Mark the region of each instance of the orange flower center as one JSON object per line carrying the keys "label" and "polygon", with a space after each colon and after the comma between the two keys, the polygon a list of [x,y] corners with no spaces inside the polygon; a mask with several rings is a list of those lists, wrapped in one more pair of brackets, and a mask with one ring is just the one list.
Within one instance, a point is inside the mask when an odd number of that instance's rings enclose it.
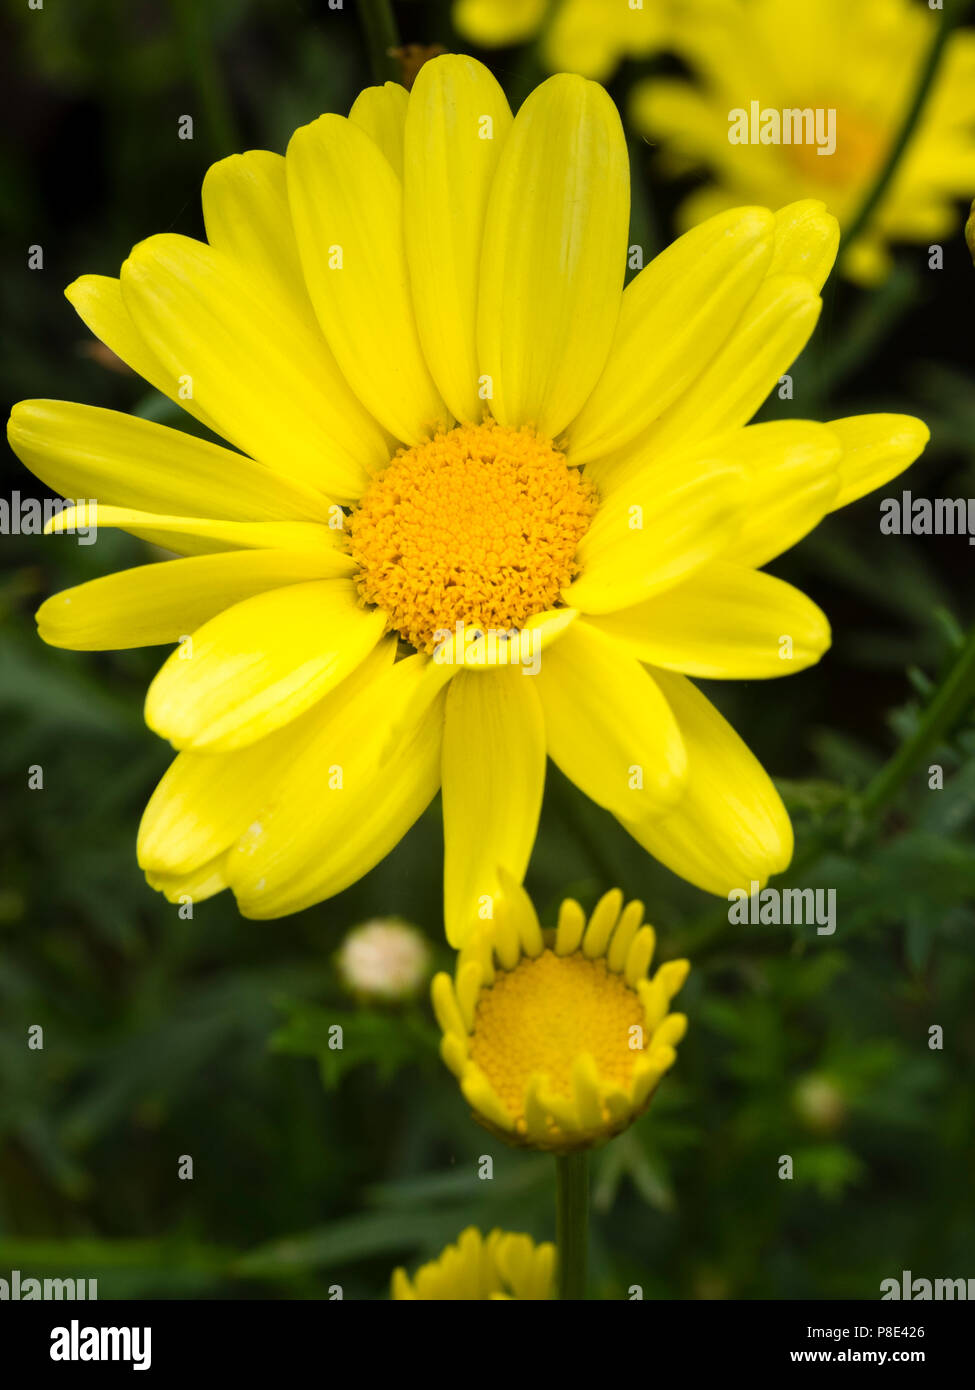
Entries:
{"label": "orange flower center", "polygon": [[[890,133],[879,128],[874,122],[848,109],[836,109],[835,124],[835,148],[831,154],[821,153],[817,143],[782,144],[781,148],[802,177],[837,189],[866,182],[876,173],[887,147]],[[819,109],[829,110],[828,104]]]}
{"label": "orange flower center", "polygon": [[595,489],[552,443],[529,427],[511,428],[489,421],[479,425],[461,425],[421,445],[400,451],[372,482],[348,520],[351,552],[359,568],[358,584],[363,600],[385,611],[390,628],[419,650],[431,652],[459,623],[500,633],[521,629],[530,617],[558,605],[560,593],[577,574],[576,549],[596,509]]}

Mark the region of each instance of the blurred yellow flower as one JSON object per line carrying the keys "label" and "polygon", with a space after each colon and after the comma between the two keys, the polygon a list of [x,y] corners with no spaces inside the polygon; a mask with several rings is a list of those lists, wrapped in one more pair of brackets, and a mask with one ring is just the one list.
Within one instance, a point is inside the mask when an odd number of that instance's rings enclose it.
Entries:
{"label": "blurred yellow flower", "polygon": [[807,1127],[819,1133],[831,1133],[841,1125],[847,1113],[846,1097],[843,1088],[835,1078],[819,1073],[809,1073],[802,1077],[794,1088],[793,1101],[798,1115]]}
{"label": "blurred yellow flower", "polygon": [[459,954],[455,978],[440,972],[433,981],[432,998],[443,1036],[441,1052],[478,1120],[509,1143],[563,1153],[592,1146],[622,1131],[646,1109],[661,1078],[676,1059],[676,1047],[686,1031],[686,1016],[668,1011],[671,999],[682,988],[690,966],[686,960],[669,961],[647,978],[656,940],[653,928],[642,924],[643,905],[635,900],[624,907],[620,890],[607,892],[588,919],[576,901],[563,901],[556,929],[542,931],[529,897],[513,884],[495,904],[493,920],[482,922]]}
{"label": "blurred yellow flower", "polygon": [[392,1299],[397,1300],[546,1300],[554,1297],[555,1246],[550,1243],[535,1244],[529,1236],[493,1229],[486,1238],[476,1227],[469,1227],[462,1232],[455,1244],[448,1245],[437,1259],[420,1267],[411,1279],[402,1267],[395,1270],[392,1279]]}
{"label": "blurred yellow flower", "polygon": [[[698,227],[651,262],[623,293],[630,213],[627,150],[617,111],[602,87],[566,74],[540,85],[513,119],[495,78],[470,58],[443,55],[424,65],[410,94],[393,84],[365,90],[346,119],[329,114],[295,132],[285,158],[259,151],[218,162],[203,182],[207,243],[165,233],[136,245],[117,279],[85,275],[66,291],[83,318],[117,355],[242,453],[132,416],[54,400],[17,405],[7,430],[13,450],[46,484],[70,497],[97,499],[97,525],[119,527],[184,556],[99,578],[48,599],[37,613],[41,637],[55,646],[91,650],[177,643],[147,692],[146,721],[180,753],[149,800],[137,852],[149,882],[174,901],[200,900],[229,887],[246,917],[277,918],[332,896],[365,874],[397,844],[442,787],[447,937],[459,947],[504,870],[522,880],[537,830],[547,757],[673,871],[713,894],[767,880],[791,859],[792,827],[768,775],[688,677],[762,679],[796,672],[817,661],[829,644],[829,624],[814,602],[760,569],[838,508],[901,472],[924,447],[925,425],[898,414],[746,425],[811,336],[837,243],[836,223],[818,202],[735,209]],[[65,531],[80,515],[69,507],[51,525]]]}
{"label": "blurred yellow flower", "polygon": [[540,36],[542,60],[550,71],[575,73],[602,81],[609,76],[623,57],[644,57],[664,45],[675,10],[679,9],[680,0],[456,0],[452,18],[459,33],[479,46],[490,47],[520,44]]}
{"label": "blurred yellow flower", "polygon": [[[637,130],[661,145],[672,172],[704,166],[714,180],[689,196],[680,212],[681,225],[689,227],[720,210],[746,201],[773,205],[811,196],[824,201],[844,229],[852,222],[878,175],[904,120],[941,14],[907,0],[687,0],[682,22],[672,28],[671,44],[689,64],[695,79],[649,79],[636,86],[630,114]],[[937,78],[894,179],[865,230],[844,255],[841,269],[863,284],[881,281],[891,268],[889,242],[933,243],[953,233],[957,221],[953,201],[975,186],[975,33],[967,29],[950,35]],[[800,141],[784,123],[786,112],[802,115]]]}

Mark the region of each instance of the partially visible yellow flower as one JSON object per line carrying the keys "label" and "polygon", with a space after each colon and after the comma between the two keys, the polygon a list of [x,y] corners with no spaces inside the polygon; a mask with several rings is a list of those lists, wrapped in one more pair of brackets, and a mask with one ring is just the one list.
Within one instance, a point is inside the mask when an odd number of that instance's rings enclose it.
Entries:
{"label": "partially visible yellow flower", "polygon": [[604,895],[589,918],[573,899],[562,902],[557,928],[543,931],[527,894],[510,883],[496,903],[494,920],[482,923],[459,954],[455,978],[440,972],[433,981],[432,998],[443,1036],[441,1051],[479,1122],[512,1144],[562,1153],[590,1147],[622,1131],[646,1109],[662,1076],[673,1064],[688,1021],[683,1014],[669,1012],[670,1001],[681,988],[690,969],[687,960],[668,961],[647,978],[656,938],[652,927],[642,924],[643,904],[634,900],[625,906],[618,888]]}
{"label": "partially visible yellow flower", "polygon": [[392,1299],[397,1300],[546,1300],[554,1296],[555,1245],[549,1243],[535,1244],[528,1235],[508,1233],[495,1229],[485,1238],[477,1227],[470,1227],[461,1232],[456,1244],[448,1245],[438,1258],[420,1267],[411,1280],[403,1268],[395,1269],[392,1279]]}
{"label": "partially visible yellow flower", "polygon": [[599,80],[607,78],[624,56],[643,57],[664,45],[674,10],[679,7],[679,0],[456,0],[452,17],[459,33],[479,46],[492,47],[524,43],[540,35],[542,59],[549,71],[571,72]]}
{"label": "partially visible yellow flower", "polygon": [[[648,79],[634,91],[630,116],[639,130],[662,145],[673,170],[704,165],[715,181],[690,195],[680,212],[681,225],[689,227],[720,210],[746,201],[776,205],[804,197],[822,198],[844,227],[850,223],[872,186],[899,131],[941,16],[910,0],[705,0],[687,0],[683,23],[674,29],[671,44],[688,62],[698,81]],[[870,223],[842,261],[843,272],[865,284],[880,281],[891,267],[888,242],[933,242],[953,233],[957,219],[951,200],[970,193],[975,182],[975,33],[967,29],[951,35],[932,91],[892,183]],[[819,154],[816,143],[730,143],[730,112],[751,110],[754,101],[759,110],[835,111],[835,152]]]}
{"label": "partially visible yellow flower", "polygon": [[352,993],[364,999],[391,1001],[407,999],[416,995],[429,974],[431,953],[425,937],[417,928],[396,919],[374,919],[352,929],[345,937],[336,955],[336,964],[343,982]]}

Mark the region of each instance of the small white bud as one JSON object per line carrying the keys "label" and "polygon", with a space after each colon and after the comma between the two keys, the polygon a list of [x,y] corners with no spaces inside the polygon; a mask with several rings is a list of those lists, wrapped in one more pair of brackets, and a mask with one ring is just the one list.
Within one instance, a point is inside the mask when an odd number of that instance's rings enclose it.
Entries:
{"label": "small white bud", "polygon": [[407,999],[417,994],[430,975],[430,949],[425,937],[419,930],[397,919],[375,919],[354,928],[347,934],[336,956],[337,967],[344,984],[352,993],[367,999],[394,1001]]}

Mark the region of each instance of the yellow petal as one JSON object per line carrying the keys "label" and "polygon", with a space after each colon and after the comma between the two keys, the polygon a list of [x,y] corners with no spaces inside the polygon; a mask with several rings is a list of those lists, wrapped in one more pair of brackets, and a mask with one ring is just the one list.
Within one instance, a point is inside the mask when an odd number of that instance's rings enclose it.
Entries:
{"label": "yellow petal", "polygon": [[654,819],[624,821],[625,827],[644,848],[678,875],[706,891],[724,896],[733,888],[748,887],[754,880],[763,886],[770,875],[785,870],[792,856],[793,832],[782,801],[761,765],[710,702],[684,677],[656,669],[653,674],[676,717],[687,752],[687,778],[682,799],[675,809]]}
{"label": "yellow petal", "polygon": [[806,279],[817,293],[821,290],[835,262],[839,241],[839,224],[836,218],[826,211],[826,205],[819,200],[807,199],[784,206],[775,215],[775,248],[769,274],[800,275]]}
{"label": "yellow petal", "polygon": [[686,1034],[688,1023],[687,1016],[682,1014],[669,1014],[654,1032],[651,1042],[651,1047],[666,1046],[676,1047]]}
{"label": "yellow petal", "polygon": [[550,1241],[536,1247],[534,1255],[531,1279],[525,1290],[525,1298],[538,1301],[551,1299],[554,1282],[556,1255],[556,1247]]}
{"label": "yellow petal", "polygon": [[[631,944],[642,925],[644,905],[640,900],[633,900],[625,906],[612,936],[607,956],[608,969],[618,972],[623,970]],[[651,931],[651,940],[655,940],[652,926],[645,929]]]}
{"label": "yellow petal", "polygon": [[444,910],[448,942],[459,949],[478,920],[483,901],[500,897],[499,869],[506,869],[519,884],[528,865],[540,813],[546,761],[545,729],[534,679],[514,669],[480,673],[461,671],[449,685],[446,696],[442,773],[444,830]]}
{"label": "yellow petal", "polygon": [[466,1030],[469,1034],[473,1029],[477,1003],[482,983],[482,972],[480,964],[476,961],[467,961],[464,965],[458,966],[456,986],[457,998],[463,1017]]}
{"label": "yellow petal", "polygon": [[741,528],[744,472],[735,460],[728,465],[718,449],[713,457],[679,456],[640,470],[629,484],[617,486],[602,504],[577,551],[581,574],[563,593],[564,601],[585,613],[606,613],[631,605],[670,588],[726,550]]}
{"label": "yellow petal", "polygon": [[434,978],[431,985],[431,1001],[438,1024],[444,1034],[448,1036],[465,1037],[470,1031],[464,1020],[455,988],[454,982],[446,972],[439,972]]}
{"label": "yellow petal", "polygon": [[359,497],[371,473],[388,461],[388,449],[382,433],[346,386],[320,333],[310,324],[300,304],[278,292],[269,279],[248,276],[239,263],[221,251],[185,237],[162,233],[136,245],[122,269],[123,295],[137,327],[183,391],[191,391],[226,438],[283,476],[297,478],[342,502]]}
{"label": "yellow petal", "polygon": [[638,981],[643,980],[654,954],[656,943],[656,933],[651,926],[643,927],[639,926],[620,942],[619,950],[613,958],[619,963],[609,965],[609,969],[617,969],[626,974],[626,983],[632,988],[636,988]]}
{"label": "yellow petal", "polygon": [[458,954],[458,969],[469,960],[478,964],[481,973],[482,987],[490,987],[494,982],[496,975],[494,963],[492,922],[486,921],[481,923],[478,930],[470,935],[464,947]]}
{"label": "yellow petal", "polygon": [[350,110],[348,119],[365,131],[384,154],[397,176],[402,178],[404,158],[404,133],[409,97],[405,87],[397,82],[388,81],[381,86],[372,86],[362,90]]}
{"label": "yellow petal", "polygon": [[603,1122],[598,1069],[591,1053],[583,1052],[576,1055],[572,1064],[572,1090],[577,1112],[578,1120],[581,1128],[598,1130],[602,1128]]}
{"label": "yellow petal", "polygon": [[736,432],[722,443],[722,453],[729,461],[739,461],[746,470],[747,502],[743,509],[743,525],[724,558],[743,565],[760,566],[794,545],[820,522],[835,503],[839,484],[839,466],[843,449],[834,428],[808,421],[788,420],[762,423]]}
{"label": "yellow petal", "polygon": [[355,563],[347,553],[337,548],[336,533],[325,526],[309,522],[234,522],[170,515],[87,503],[63,508],[44,528],[46,534],[69,533],[87,525],[123,529],[149,542],[185,555],[192,555],[247,548],[323,552],[330,556],[332,576],[338,577],[353,574]]}
{"label": "yellow petal", "polygon": [[273,764],[250,749],[218,761],[211,757],[182,752],[170,766],[147,805],[139,828],[138,855],[139,865],[146,873],[172,875],[189,874],[225,850],[248,823],[240,815],[241,799],[254,787],[254,774],[273,772]]}
{"label": "yellow petal", "polygon": [[339,709],[328,710],[326,699],[317,731],[302,756],[277,785],[275,793],[228,858],[228,875],[242,913],[257,918],[280,916],[331,896],[361,877],[395,846],[432,799],[439,785],[444,696],[440,690],[423,710],[416,709],[412,726],[403,728],[400,743],[393,754],[385,753],[385,723],[408,707],[427,658],[416,656],[400,661]]}
{"label": "yellow petal", "polygon": [[328,577],[335,569],[331,553],[297,553],[273,551],[241,551],[155,563],[112,574],[58,593],[44,602],[36,614],[40,637],[50,645],[81,650],[107,650],[178,642],[225,609],[263,591]]}
{"label": "yellow petal", "polygon": [[[148,873],[189,874],[233,845],[262,807],[279,777],[302,754],[319,713],[314,709],[256,743],[226,754],[180,752],[157,786],[142,816],[137,844],[139,864]],[[393,644],[381,644],[349,679],[353,682],[376,677],[393,659],[395,648]]]}
{"label": "yellow petal", "polygon": [[581,619],[545,654],[537,679],[545,721],[548,751],[554,762],[587,796],[622,819],[635,819],[673,804],[679,798],[687,764],[677,723],[655,680],[625,650]]}
{"label": "yellow petal", "polygon": [[830,644],[830,626],[824,614],[810,599],[784,581],[748,568],[719,562],[708,566],[677,587],[636,606],[591,621],[593,625],[617,641],[641,661],[702,678],[755,679],[790,675],[818,661]]}
{"label": "yellow petal", "polygon": [[178,747],[223,752],[251,743],[296,717],[354,670],[381,638],[386,618],[379,610],[365,611],[358,602],[354,582],[347,578],[287,586],[253,596],[217,615],[193,633],[188,658],[185,644],[171,655],[152,682],[146,697],[145,714],[147,725]]}
{"label": "yellow petal", "polygon": [[441,1040],[440,1053],[445,1064],[452,1073],[459,1080],[463,1075],[469,1062],[469,1050],[465,1039],[455,1033],[444,1036]]}
{"label": "yellow petal", "polygon": [[322,330],[349,384],[369,411],[399,440],[416,445],[451,421],[423,358],[411,299],[403,240],[402,186],[383,154],[359,126],[335,115],[325,115],[294,132],[287,153],[289,195],[305,277]]}
{"label": "yellow petal", "polygon": [[479,271],[485,213],[492,180],[512,119],[503,91],[487,67],[464,55],[443,55],[423,64],[412,91],[406,120],[404,190],[404,233],[418,329],[426,360],[447,405],[459,421],[476,421],[482,417],[484,402],[478,392],[476,328]]}
{"label": "yellow petal", "polygon": [[634,1068],[632,1080],[632,1093],[634,1106],[638,1107],[642,1106],[658,1083],[662,1075],[676,1060],[675,1050],[666,1046],[652,1051],[649,1055],[639,1060]]}
{"label": "yellow petal", "polygon": [[537,1094],[538,1101],[558,1128],[565,1134],[575,1133],[579,1129],[578,1115],[574,1101],[546,1084],[539,1086]]}
{"label": "yellow petal", "polygon": [[643,437],[640,445],[660,449],[678,447],[746,424],[808,342],[817,321],[823,303],[809,281],[801,276],[769,276],[762,284],[728,339],[690,387]]}
{"label": "yellow petal", "polygon": [[149,886],[155,890],[162,892],[169,902],[182,904],[201,902],[228,888],[225,869],[226,854],[220,854],[214,859],[187,874],[167,874],[148,871],[146,877]]}
{"label": "yellow petal", "polygon": [[583,463],[622,446],[642,432],[691,384],[724,341],[763,280],[772,255],[775,219],[767,209],[747,207],[720,214],[682,236],[649,264],[624,291],[619,322],[606,369],[568,434],[568,452],[572,463]]}
{"label": "yellow petal", "polygon": [[631,988],[636,988],[639,982],[645,978],[656,944],[656,935],[653,927],[645,926],[638,929],[633,935],[627,947],[622,967],[627,982]]}
{"label": "yellow petal", "polygon": [[534,958],[542,954],[545,947],[544,935],[532,899],[520,881],[516,880],[506,868],[502,867],[499,872],[502,895],[499,904],[501,911],[513,924],[517,935],[521,954]]}
{"label": "yellow petal", "polygon": [[315,319],[303,277],[288,203],[285,159],[280,155],[260,149],[223,158],[208,169],[202,185],[202,208],[208,243],[235,263],[246,280],[261,279],[291,314],[297,314],[314,330]]}
{"label": "yellow petal", "polygon": [[472,625],[461,624],[434,649],[428,679],[446,680],[454,668],[489,671],[502,667],[518,667],[532,672],[536,670],[546,648],[561,637],[577,618],[577,609],[562,607],[541,612],[530,617],[514,637],[505,634],[485,633]]}
{"label": "yellow petal", "polygon": [[319,380],[334,388],[337,400],[346,404],[350,421],[357,421],[372,443],[370,471],[385,464],[390,450],[379,446],[375,426],[345,382],[322,335],[309,295],[299,256],[288,200],[286,162],[282,156],[261,149],[231,156],[211,166],[204,179],[202,193],[203,215],[209,244],[235,263],[237,273],[248,282],[260,281],[281,308],[278,316],[284,326],[294,314],[301,318],[305,331],[317,345]]}
{"label": "yellow petal", "polygon": [[489,202],[485,229],[478,314],[478,352],[480,372],[490,377],[492,414],[505,426],[532,424],[551,438],[560,433],[579,412],[605,365],[618,319],[625,264],[629,209],[629,174],[626,146],[617,110],[601,86],[564,73],[538,86],[521,107],[502,152]]}
{"label": "yellow petal", "polygon": [[285,480],[265,466],[235,452],[162,425],[114,411],[63,401],[27,400],[13,407],[8,425],[8,439],[15,453],[44,483],[63,496],[80,500],[94,498],[104,504],[186,516],[217,517],[230,521],[328,520],[328,506],[321,493],[294,480]]}
{"label": "yellow petal", "polygon": [[682,989],[690,970],[690,962],[684,958],[665,962],[659,966],[654,978],[659,983],[668,1002]]}
{"label": "yellow petal", "polygon": [[667,1014],[669,1001],[661,982],[656,979],[650,980],[640,977],[646,969],[635,957],[632,966],[628,958],[625,976],[631,988],[635,987],[644,1009],[644,1020],[647,1031],[651,1039],[657,1027]]}
{"label": "yellow petal", "polygon": [[513,1289],[520,1298],[526,1298],[524,1290],[530,1276],[534,1250],[533,1240],[526,1235],[507,1234],[498,1244],[496,1254],[498,1269],[502,1276],[506,1285]]}
{"label": "yellow petal", "polygon": [[623,895],[620,889],[611,889],[598,902],[589,920],[583,943],[583,955],[589,959],[595,959],[606,954],[609,939],[617,924],[623,904]]}
{"label": "yellow petal", "polygon": [[541,1098],[546,1085],[546,1078],[542,1074],[532,1073],[525,1084],[523,1103],[525,1124],[528,1138],[537,1144],[545,1140],[549,1136],[548,1112]]}
{"label": "yellow petal", "polygon": [[461,1090],[471,1107],[485,1116],[497,1127],[509,1131],[515,1129],[515,1122],[505,1105],[498,1096],[485,1075],[478,1067],[471,1065],[461,1083]]}
{"label": "yellow petal", "polygon": [[502,969],[510,971],[514,969],[521,957],[521,942],[517,924],[513,914],[507,909],[507,905],[503,899],[499,899],[491,926],[491,939],[494,952]]}
{"label": "yellow petal", "polygon": [[560,956],[570,955],[579,949],[587,923],[585,914],[581,906],[574,899],[566,899],[560,904],[555,943],[555,953]]}
{"label": "yellow petal", "polygon": [[119,279],[98,275],[84,275],[68,285],[63,293],[90,331],[138,375],[211,429],[216,429],[213,421],[194,398],[180,397],[179,387],[172,374],[151,349],[137,329],[124,300]]}
{"label": "yellow petal", "polygon": [[907,468],[922,452],[930,436],[927,426],[920,420],[910,416],[893,414],[875,414],[850,417],[830,422],[830,428],[838,437],[843,452],[839,465],[840,485],[838,494],[832,502],[831,511],[845,506],[891,480]]}

